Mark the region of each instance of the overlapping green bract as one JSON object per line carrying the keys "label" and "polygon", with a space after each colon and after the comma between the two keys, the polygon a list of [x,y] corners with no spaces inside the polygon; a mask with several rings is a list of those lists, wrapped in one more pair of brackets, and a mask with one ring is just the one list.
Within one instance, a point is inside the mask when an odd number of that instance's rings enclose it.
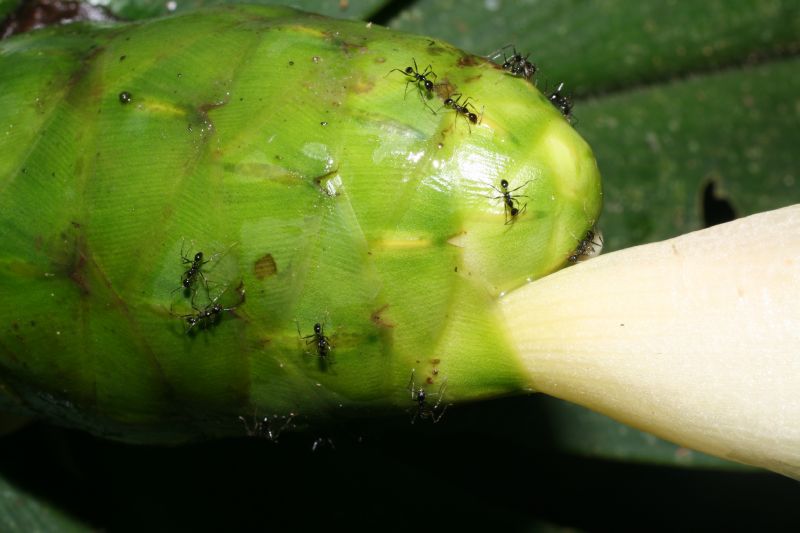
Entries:
{"label": "overlapping green bract", "polygon": [[[296,421],[415,407],[408,388],[412,369],[419,387],[439,387],[446,379],[448,402],[513,393],[526,384],[494,309],[503,292],[560,268],[599,214],[600,179],[590,149],[535,87],[484,60],[437,41],[358,23],[335,21],[282,8],[238,7],[183,15],[135,25],[98,28],[78,26],[20,36],[0,46],[0,94],[0,154],[0,232],[5,246],[0,261],[0,286],[8,304],[0,312],[0,375],[7,404],[115,438],[143,441],[172,441],[205,435],[244,434],[238,416],[294,414]],[[468,98],[480,120],[475,125],[442,104],[455,93]],[[189,291],[181,291],[181,280],[198,250],[206,259]],[[415,62],[420,73],[430,64],[436,86],[429,92],[404,71]],[[332,351],[321,357],[313,325],[319,323]]]}

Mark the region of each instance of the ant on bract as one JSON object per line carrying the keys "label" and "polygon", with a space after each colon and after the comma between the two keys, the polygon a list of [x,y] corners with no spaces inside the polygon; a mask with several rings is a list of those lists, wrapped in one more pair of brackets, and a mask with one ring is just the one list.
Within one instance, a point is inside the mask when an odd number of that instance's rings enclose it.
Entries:
{"label": "ant on bract", "polygon": [[[254,411],[252,429],[244,417],[240,416],[238,418],[244,425],[247,436],[252,437],[263,438],[276,444],[281,433],[289,427],[295,415],[291,413],[287,416],[283,416],[273,415],[272,419],[265,416],[259,419]],[[283,423],[279,425],[274,424],[279,420]]]}
{"label": "ant on bract", "polygon": [[562,114],[567,120],[571,122],[573,118],[571,114],[573,104],[570,98],[562,93],[564,84],[562,81],[551,94],[548,95],[548,99]]}
{"label": "ant on bract", "polygon": [[[502,68],[513,75],[524,78],[529,80],[538,70],[536,65],[528,60],[529,54],[523,57],[516,49],[513,45],[509,44],[501,48],[487,57],[493,60],[502,54],[503,58]],[[512,55],[508,58],[505,53],[508,48],[512,48]]]}
{"label": "ant on bract", "polygon": [[240,283],[236,290],[239,294],[239,300],[233,306],[225,307],[217,301],[226,291],[222,292],[201,309],[192,302],[192,306],[195,313],[180,315],[175,315],[185,321],[188,326],[186,329],[186,334],[192,334],[196,326],[199,329],[208,329],[218,323],[221,318],[223,312],[229,312],[234,310],[245,301],[245,292],[243,287],[243,283]]}
{"label": "ant on bract", "polygon": [[[423,387],[417,388],[415,381],[415,370],[412,368],[411,377],[407,389],[411,394],[411,398],[416,404],[411,420],[412,425],[418,419],[424,420],[429,418],[434,423],[438,423],[444,414],[448,406],[446,403],[440,412],[439,408],[443,400],[447,385],[446,378],[441,384],[437,393],[427,393]],[[435,396],[437,400],[435,404],[429,404],[428,399]]]}
{"label": "ant on bract", "polygon": [[430,63],[422,73],[419,72],[417,64],[414,58],[412,58],[413,66],[408,66],[403,70],[396,68],[389,71],[386,76],[395,71],[400,72],[408,77],[404,97],[406,97],[409,84],[416,84],[420,98],[427,107],[435,114],[437,113],[428,105],[426,100],[431,98],[434,87],[434,82],[427,78],[432,77],[434,81],[438,77],[433,71]]}
{"label": "ant on bract", "polygon": [[182,264],[191,266],[181,275],[181,286],[173,290],[173,293],[179,290],[183,290],[186,296],[191,294],[193,301],[197,291],[193,290],[198,280],[201,280],[207,291],[208,289],[207,282],[205,276],[201,270],[202,266],[208,263],[210,260],[204,260],[204,255],[202,251],[197,251],[192,259],[186,253],[182,244],[181,254]]}
{"label": "ant on bract", "polygon": [[470,123],[475,124],[479,124],[479,116],[474,112],[469,109],[474,110],[474,106],[470,103],[469,104],[470,97],[467,97],[461,105],[460,101],[462,95],[459,93],[455,93],[444,100],[444,107],[448,107],[454,110],[457,116],[463,116],[468,122],[468,128]]}
{"label": "ant on bract", "polygon": [[[602,234],[598,231],[592,230],[588,230],[584,238],[580,240],[578,245],[574,252],[567,258],[568,262],[572,264],[579,262],[582,257],[589,258],[596,256],[601,252],[603,244]],[[600,242],[595,242],[595,238],[598,238]]]}
{"label": "ant on bract", "polygon": [[500,186],[500,190],[492,185],[493,189],[500,194],[500,196],[488,197],[495,200],[500,199],[503,201],[506,220],[505,225],[513,223],[517,216],[521,215],[526,211],[527,203],[523,204],[520,209],[520,205],[519,198],[527,198],[527,195],[513,195],[514,192],[528,185],[529,181],[512,190],[508,190],[509,184],[507,180],[501,178]]}
{"label": "ant on bract", "polygon": [[306,345],[315,345],[316,354],[320,361],[320,365],[322,366],[333,363],[330,356],[333,348],[329,338],[324,333],[323,325],[319,323],[315,323],[314,328],[314,333],[304,336],[300,332],[299,325],[297,325],[298,330],[298,334],[302,339],[306,341]]}
{"label": "ant on bract", "polygon": [[[209,259],[205,259],[205,254],[201,251],[197,251],[193,257],[188,256],[183,243],[181,249],[181,260],[184,265],[189,265],[188,269],[184,271],[181,277],[181,286],[173,290],[172,293],[183,289],[184,296],[191,296],[193,302],[194,302],[198,291],[197,284],[201,283],[209,296],[209,283],[203,270],[203,266],[217,259],[223,252],[215,254]],[[225,254],[230,248],[224,252]]]}

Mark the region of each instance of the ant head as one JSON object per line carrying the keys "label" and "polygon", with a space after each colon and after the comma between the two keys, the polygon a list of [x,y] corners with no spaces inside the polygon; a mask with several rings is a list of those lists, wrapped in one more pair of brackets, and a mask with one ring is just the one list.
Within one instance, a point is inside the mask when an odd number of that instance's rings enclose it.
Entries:
{"label": "ant head", "polygon": [[426,90],[428,91],[432,91],[433,89],[433,84],[431,81],[427,80],[425,80],[424,85]]}
{"label": "ant head", "polygon": [[187,318],[186,316],[186,321],[189,325],[191,327],[195,326],[197,324],[198,320],[196,317],[192,316],[188,316]]}
{"label": "ant head", "polygon": [[425,389],[419,389],[418,393],[417,394],[417,399],[419,403],[421,403],[425,402],[426,398],[426,394],[424,390]]}
{"label": "ant head", "polygon": [[203,253],[201,252],[197,252],[194,257],[194,261],[197,262],[198,262],[202,261],[203,257]]}
{"label": "ant head", "polygon": [[474,113],[469,113],[468,116],[469,121],[474,124],[477,124],[477,120],[478,118],[476,114]]}
{"label": "ant head", "polygon": [[322,328],[320,323],[316,323],[314,326],[314,332],[317,334],[321,334]]}
{"label": "ant head", "polygon": [[406,68],[405,71],[406,74],[413,74],[414,70],[413,67],[410,66]]}
{"label": "ant head", "polygon": [[190,277],[187,277],[183,279],[182,284],[184,288],[189,289],[191,286],[192,281]]}
{"label": "ant head", "polygon": [[507,188],[508,186],[509,185],[507,180],[503,179],[502,179],[500,183],[502,188]]}
{"label": "ant head", "polygon": [[451,106],[454,102],[454,100],[453,99],[448,97],[448,98],[444,100],[444,105],[447,106]]}
{"label": "ant head", "polygon": [[511,216],[513,217],[519,214],[519,209],[516,207],[511,207],[510,212]]}

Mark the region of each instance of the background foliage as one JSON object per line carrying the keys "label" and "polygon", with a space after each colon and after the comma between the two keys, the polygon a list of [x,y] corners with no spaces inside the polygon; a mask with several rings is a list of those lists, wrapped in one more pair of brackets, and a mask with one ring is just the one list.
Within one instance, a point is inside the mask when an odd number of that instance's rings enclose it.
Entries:
{"label": "background foliage", "polygon": [[[13,531],[82,529],[81,524],[111,530],[330,526],[339,521],[357,529],[491,527],[495,530],[552,529],[562,526],[595,529],[671,529],[682,526],[793,529],[800,527],[799,484],[772,474],[751,470],[675,446],[558,400],[534,396],[454,408],[438,426],[409,426],[407,418],[367,421],[357,427],[330,428],[313,435],[285,435],[278,445],[260,441],[223,441],[170,449],[125,446],[42,425],[34,425],[0,440],[0,530]],[[575,101],[576,127],[593,146],[604,179],[605,211],[601,221],[607,251],[663,239],[735,218],[800,202],[798,179],[800,135],[800,4],[787,0],[630,3],[622,0],[425,0],[398,2],[375,0],[308,0],[282,3],[336,17],[369,20],[401,30],[438,37],[483,56],[511,42],[539,66],[537,85],[550,90],[562,80]],[[120,19],[135,20],[224,1],[204,1],[96,0]],[[18,0],[0,0],[0,18],[14,11]],[[316,452],[310,450],[316,438],[322,438]]]}

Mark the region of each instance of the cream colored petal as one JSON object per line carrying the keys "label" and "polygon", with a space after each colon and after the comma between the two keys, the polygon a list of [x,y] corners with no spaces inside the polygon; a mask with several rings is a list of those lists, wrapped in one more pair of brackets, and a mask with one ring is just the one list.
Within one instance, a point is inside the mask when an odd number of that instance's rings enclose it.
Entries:
{"label": "cream colored petal", "polygon": [[663,241],[604,255],[566,269],[510,293],[500,302],[509,330],[537,390],[586,406],[633,426],[688,447],[800,478],[800,204]]}

